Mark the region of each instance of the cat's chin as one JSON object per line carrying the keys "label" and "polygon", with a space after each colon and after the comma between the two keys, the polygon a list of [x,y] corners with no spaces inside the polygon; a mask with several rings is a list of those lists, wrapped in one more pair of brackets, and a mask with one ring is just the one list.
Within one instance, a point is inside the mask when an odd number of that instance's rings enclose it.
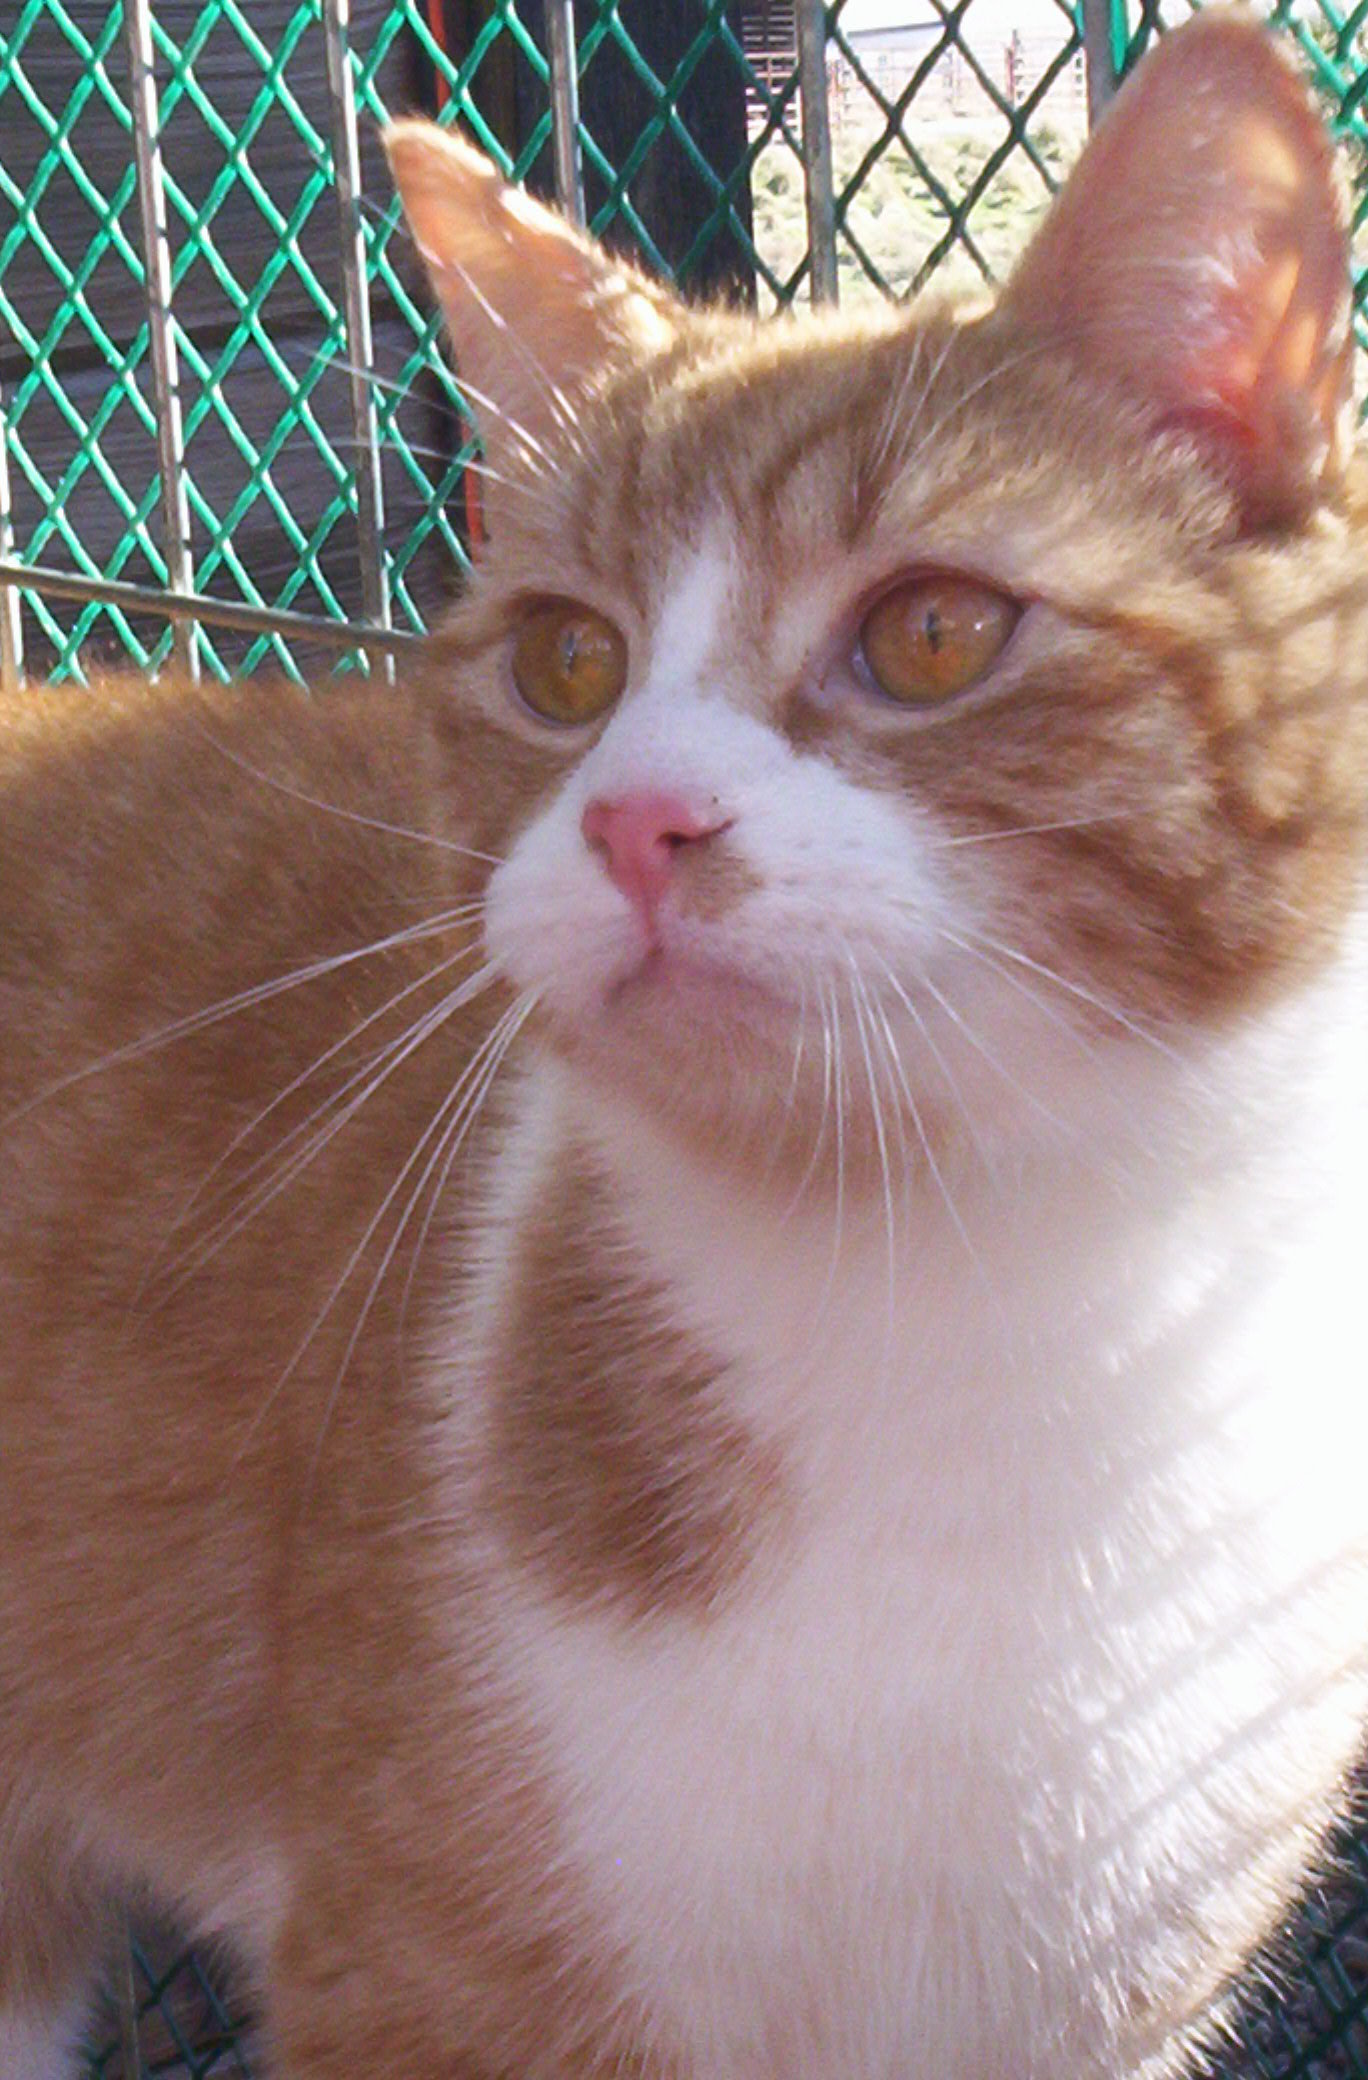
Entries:
{"label": "cat's chin", "polygon": [[553,991],[543,1001],[540,1020],[561,1053],[594,1069],[595,1076],[638,1089],[676,1092],[682,1077],[713,1106],[740,1084],[753,1098],[782,1079],[799,1043],[804,1011],[798,1001],[740,966],[654,946],[576,1001],[558,1002]]}
{"label": "cat's chin", "polygon": [[[877,1113],[848,1061],[837,1107],[833,1064],[815,1008],[743,969],[672,951],[647,955],[574,1010],[543,1000],[535,1024],[560,1061],[614,1107],[628,1106],[651,1118],[691,1155],[787,1196],[879,1195],[924,1166],[918,1132],[929,1136],[939,1161],[953,1163],[960,1122],[946,1118],[934,1091],[918,1091],[919,1130],[900,1118],[884,1083]],[[845,1041],[848,1052],[858,1047],[852,1033]]]}
{"label": "cat's chin", "polygon": [[774,1093],[788,1091],[796,1055],[812,1052],[812,1037],[803,1038],[805,1012],[799,1000],[738,965],[657,947],[647,951],[591,989],[571,995],[548,990],[539,1001],[533,1022],[556,1056],[598,1088],[631,1100],[664,1122],[711,1139],[711,1129],[726,1121],[726,1137],[744,1140],[773,1131]]}
{"label": "cat's chin", "polygon": [[601,1014],[606,1024],[622,1016],[732,1022],[738,1017],[792,1033],[801,1014],[799,1003],[769,982],[736,965],[655,944],[635,964],[612,979],[604,989]]}

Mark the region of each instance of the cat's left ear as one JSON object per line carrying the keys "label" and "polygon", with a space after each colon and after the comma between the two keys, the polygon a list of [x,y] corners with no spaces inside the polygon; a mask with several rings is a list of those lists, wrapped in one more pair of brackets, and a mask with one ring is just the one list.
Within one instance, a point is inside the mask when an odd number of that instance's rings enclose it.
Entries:
{"label": "cat's left ear", "polygon": [[1232,481],[1248,526],[1294,523],[1334,490],[1345,468],[1352,441],[1352,356],[1347,191],[1330,138],[1305,85],[1270,35],[1244,13],[1216,11],[1165,36],[1106,115],[1004,294],[1003,307],[1157,407],[1161,420],[1190,430]]}
{"label": "cat's left ear", "polygon": [[431,276],[490,459],[498,472],[519,448],[533,456],[554,447],[574,410],[576,393],[593,384],[613,361],[661,351],[672,340],[680,307],[665,290],[620,262],[554,212],[505,181],[487,158],[432,122],[410,119],[389,126],[383,140],[413,236]]}

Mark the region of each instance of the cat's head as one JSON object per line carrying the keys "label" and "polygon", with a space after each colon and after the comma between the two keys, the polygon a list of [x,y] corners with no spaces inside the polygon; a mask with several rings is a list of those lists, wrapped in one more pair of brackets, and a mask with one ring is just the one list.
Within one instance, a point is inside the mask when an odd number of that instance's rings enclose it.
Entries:
{"label": "cat's head", "polygon": [[487,889],[488,945],[562,1054],[720,1147],[811,1146],[838,1119],[851,1142],[913,1148],[1058,1118],[1099,1057],[1163,1060],[1325,958],[1352,901],[1368,758],[1368,531],[1353,458],[1346,208],[1330,142],[1298,78],[1265,34],[1240,17],[1215,14],[1168,38],[1116,101],[993,311],[968,317],[935,307],[792,323],[692,311],[501,181],[485,160],[426,123],[399,124],[388,137],[397,180],[484,426],[489,537],[458,621],[462,709],[507,855]]}

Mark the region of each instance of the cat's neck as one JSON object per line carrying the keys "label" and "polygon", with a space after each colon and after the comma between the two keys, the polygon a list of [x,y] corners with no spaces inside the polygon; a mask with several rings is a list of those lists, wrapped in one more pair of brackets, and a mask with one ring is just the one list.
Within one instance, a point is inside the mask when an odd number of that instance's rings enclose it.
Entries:
{"label": "cat's neck", "polygon": [[[826,1437],[865,1426],[886,1438],[908,1408],[911,1376],[921,1445],[967,1420],[1009,1430],[1015,1415],[1029,1433],[1071,1408],[1080,1383],[1131,1369],[1147,1340],[1227,1306],[1231,1292],[1279,1255],[1287,1228],[1352,1220],[1348,1201],[1367,1172],[1363,1068],[1347,1036],[1362,1033],[1363,963],[1349,954],[1278,1009],[1181,1062],[1138,1046],[1110,1050],[1098,1075],[1110,1081],[1105,1140],[1032,1138],[1015,1164],[918,1165],[904,1182],[836,1197],[826,1188],[795,1192],[791,1175],[744,1175],[719,1166],[622,1101],[552,1063],[535,1071],[529,1091],[530,1142],[547,1160],[588,1162],[610,1190],[620,1237],[678,1310],[680,1325],[737,1364],[764,1424]],[[845,1400],[833,1410],[829,1383],[839,1374]]]}

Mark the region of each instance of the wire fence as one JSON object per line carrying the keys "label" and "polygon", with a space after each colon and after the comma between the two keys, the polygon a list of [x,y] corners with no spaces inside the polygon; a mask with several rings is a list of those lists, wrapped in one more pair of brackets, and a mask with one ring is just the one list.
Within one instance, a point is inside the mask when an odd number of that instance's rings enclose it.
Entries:
{"label": "wire fence", "polygon": [[[996,280],[1012,262],[1122,73],[1189,0],[916,0],[900,10],[852,0],[403,0],[7,0],[0,41],[0,673],[77,678],[111,657],[228,676],[270,661],[303,676],[326,666],[386,672],[459,586],[469,543],[470,420],[385,176],[376,133],[385,116],[418,108],[464,126],[503,167],[685,287],[753,300],[760,310]],[[1232,2021],[1227,2074],[1368,2076],[1368,1853],[1347,1840],[1336,1880],[1318,1891]],[[91,2071],[107,2079],[250,2074],[235,1981],[157,1931],[141,1931],[113,1979]],[[1343,146],[1354,197],[1356,339],[1368,366],[1368,0],[1278,0],[1264,11],[1299,47]]]}
{"label": "wire fence", "polygon": [[[692,0],[664,67],[652,63],[644,6],[516,0],[384,0],[160,0],[25,0],[0,47],[1,198],[13,215],[0,247],[0,666],[66,676],[109,654],[156,663],[177,645],[188,662],[217,673],[254,668],[267,654],[296,670],[321,643],[371,667],[424,627],[463,568],[466,415],[379,164],[374,131],[387,112],[426,101],[442,118],[462,121],[517,179],[546,174],[565,205],[685,284],[706,278],[713,249],[725,249],[764,304],[915,290],[931,277],[978,281],[1002,273],[1065,170],[1093,109],[1158,25],[1154,10],[1128,25],[1112,0],[1037,0],[1032,35],[978,32],[978,0],[926,5],[902,43],[862,26],[859,0],[774,8],[782,31],[757,52],[744,0]],[[1367,345],[1365,10],[1281,0],[1273,15],[1302,45],[1352,157],[1358,211],[1360,342]],[[670,251],[642,198],[663,159],[697,190],[686,242]],[[695,116],[705,75],[708,95],[742,95],[749,116],[730,164],[698,147]],[[614,65],[635,91],[633,118],[607,149],[576,105]],[[459,51],[447,26],[459,11],[468,27]]]}

